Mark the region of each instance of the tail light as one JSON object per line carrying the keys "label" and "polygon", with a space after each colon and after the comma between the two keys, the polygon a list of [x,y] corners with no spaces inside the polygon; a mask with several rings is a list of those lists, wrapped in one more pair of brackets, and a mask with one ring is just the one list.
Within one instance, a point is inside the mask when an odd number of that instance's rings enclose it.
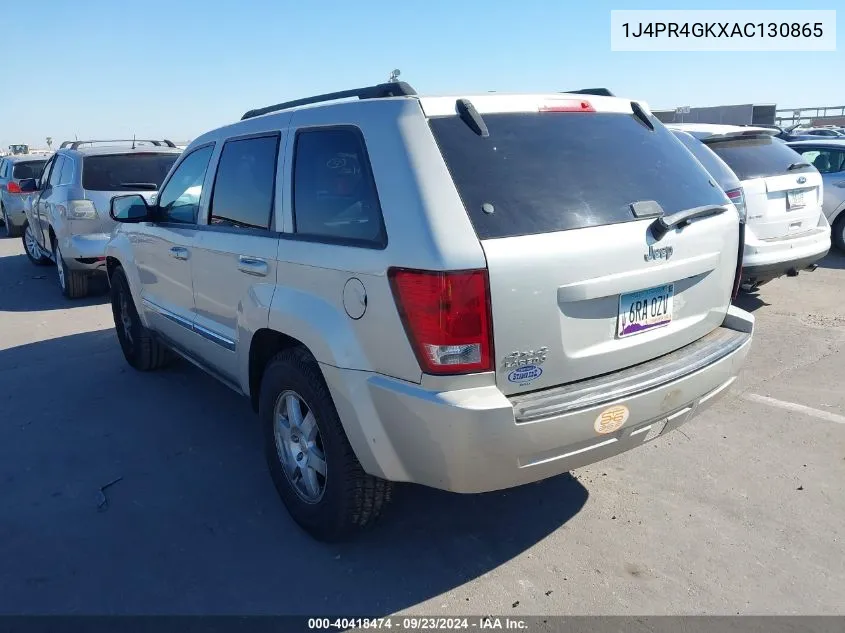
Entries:
{"label": "tail light", "polygon": [[551,99],[543,102],[539,107],[539,112],[595,112],[595,110],[589,101],[577,99]]}
{"label": "tail light", "polygon": [[740,287],[742,275],[742,263],[744,251],[745,226],[747,218],[747,210],[744,198],[743,189],[740,187],[725,192],[736,208],[740,216],[739,231],[739,242],[737,260],[732,299],[736,299],[738,295]]}
{"label": "tail light", "polygon": [[745,229],[745,222],[744,220],[739,223],[739,240],[737,260],[732,296],[732,300],[736,299],[739,293],[743,270],[742,264],[744,251]]}
{"label": "tail light", "polygon": [[9,181],[7,185],[7,191],[10,193],[16,193],[18,194],[22,192],[20,187],[19,184],[13,181]]}
{"label": "tail light", "polygon": [[739,213],[741,222],[745,222],[747,218],[747,211],[742,188],[741,187],[725,192],[731,201],[736,207]]}
{"label": "tail light", "polygon": [[493,351],[488,278],[486,270],[447,272],[426,271],[392,268],[388,273],[395,301],[407,335],[423,372],[433,374],[461,374],[492,370]]}

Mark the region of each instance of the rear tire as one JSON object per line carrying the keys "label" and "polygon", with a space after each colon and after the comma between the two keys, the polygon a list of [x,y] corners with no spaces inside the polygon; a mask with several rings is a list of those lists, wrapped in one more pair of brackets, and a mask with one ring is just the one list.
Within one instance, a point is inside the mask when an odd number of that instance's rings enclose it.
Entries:
{"label": "rear tire", "polygon": [[832,227],[832,240],[835,246],[841,251],[845,252],[845,211],[842,211]]}
{"label": "rear tire", "polygon": [[87,274],[83,272],[75,271],[70,270],[66,265],[62,256],[58,244],[54,244],[54,259],[56,263],[58,277],[61,291],[66,298],[73,299],[82,298],[88,295],[89,289],[89,278]]}
{"label": "rear tire", "polygon": [[167,365],[173,360],[173,352],[153,337],[152,332],[142,324],[138,315],[125,274],[122,268],[118,267],[111,275],[111,298],[112,310],[115,326],[121,349],[127,362],[135,369],[141,371],[149,371],[158,369]]}
{"label": "rear tire", "polygon": [[4,223],[6,236],[12,238],[21,236],[21,232],[19,228],[12,225],[7,215],[5,208],[0,204],[0,211],[2,214],[2,219]]}
{"label": "rear tire", "polygon": [[[348,440],[324,379],[315,360],[303,347],[281,351],[268,363],[262,379],[259,401],[259,415],[263,431],[267,463],[276,488],[293,519],[314,538],[323,541],[337,541],[349,538],[375,522],[389,502],[392,494],[392,483],[365,473]],[[290,424],[290,418],[297,418],[286,405],[292,395],[301,419],[298,423]],[[311,495],[307,483],[309,473],[315,483]],[[295,457],[298,442],[303,448]],[[319,470],[323,470],[322,477],[316,476]]]}
{"label": "rear tire", "polygon": [[34,265],[41,266],[45,266],[51,263],[50,258],[46,256],[41,248],[38,244],[33,231],[28,222],[24,226],[22,237],[23,245],[27,256]]}

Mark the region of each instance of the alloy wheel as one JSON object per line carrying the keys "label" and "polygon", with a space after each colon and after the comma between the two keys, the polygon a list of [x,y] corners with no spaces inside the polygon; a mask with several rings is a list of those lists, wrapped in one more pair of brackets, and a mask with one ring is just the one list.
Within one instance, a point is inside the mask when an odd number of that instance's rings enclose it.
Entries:
{"label": "alloy wheel", "polygon": [[284,472],[291,485],[301,499],[310,504],[318,503],[325,493],[327,469],[325,452],[314,412],[296,392],[288,390],[283,392],[276,401],[273,420],[276,450]]}
{"label": "alloy wheel", "polygon": [[35,238],[30,225],[28,223],[25,230],[25,238],[24,243],[27,251],[33,259],[37,259],[41,257],[40,248]]}
{"label": "alloy wheel", "polygon": [[121,291],[119,294],[120,314],[120,318],[125,340],[129,348],[131,348],[134,342],[132,334],[132,318],[128,299],[125,292]]}
{"label": "alloy wheel", "polygon": [[65,272],[60,249],[57,244],[54,251],[58,276],[61,289],[64,290],[66,289],[66,283]]}

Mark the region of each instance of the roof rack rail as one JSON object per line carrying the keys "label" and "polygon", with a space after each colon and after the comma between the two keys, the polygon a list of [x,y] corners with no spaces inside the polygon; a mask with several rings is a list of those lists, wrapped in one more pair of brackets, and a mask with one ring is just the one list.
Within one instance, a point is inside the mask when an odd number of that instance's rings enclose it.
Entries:
{"label": "roof rack rail", "polygon": [[563,91],[563,92],[571,94],[584,94],[600,96],[615,97],[615,96],[612,92],[605,88],[588,88],[586,89],[573,90]]}
{"label": "roof rack rail", "polygon": [[59,149],[69,148],[73,150],[77,149],[83,145],[88,145],[106,143],[128,142],[137,143],[150,143],[155,146],[161,147],[164,146],[172,148],[176,147],[174,143],[167,139],[158,140],[148,139],[109,139],[105,140],[70,141],[62,142]]}
{"label": "roof rack rail", "polygon": [[242,116],[241,121],[273,112],[279,111],[303,105],[325,102],[349,98],[372,99],[402,96],[414,96],[418,94],[408,83],[400,81],[392,81],[390,82],[361,88],[323,94],[281,103],[248,111]]}

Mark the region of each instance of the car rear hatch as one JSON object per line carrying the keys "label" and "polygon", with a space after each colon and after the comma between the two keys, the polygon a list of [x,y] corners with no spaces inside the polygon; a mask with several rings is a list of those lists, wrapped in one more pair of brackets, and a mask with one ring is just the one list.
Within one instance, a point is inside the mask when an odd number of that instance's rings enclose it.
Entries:
{"label": "car rear hatch", "polygon": [[178,157],[178,153],[146,152],[134,152],[115,154],[98,154],[86,156],[83,161],[82,183],[84,191],[84,198],[92,202],[96,210],[96,228],[89,223],[85,232],[111,232],[115,224],[109,215],[111,199],[117,195],[138,194],[143,196],[148,202],[152,202],[163,180],[172,165]]}
{"label": "car rear hatch", "polygon": [[25,194],[20,192],[20,185],[21,181],[40,177],[48,158],[42,160],[29,160],[12,163],[11,177],[10,181],[7,185],[7,194],[19,196],[23,198],[32,194]]}
{"label": "car rear hatch", "polygon": [[[421,99],[434,135],[485,252],[488,270],[497,386],[507,395],[535,391],[612,372],[665,355],[708,334],[721,324],[729,306],[736,269],[738,214],[723,192],[682,144],[641,105],[616,98],[559,96],[470,96],[464,116],[456,116],[456,100]],[[696,209],[696,218],[661,233],[658,218]]]}
{"label": "car rear hatch", "polygon": [[726,162],[737,175],[742,183],[747,214],[747,222],[757,238],[763,240],[778,239],[811,231],[817,227],[822,209],[822,179],[818,171],[787,145],[775,139],[766,131],[738,131],[733,133],[721,134],[700,139]]}

